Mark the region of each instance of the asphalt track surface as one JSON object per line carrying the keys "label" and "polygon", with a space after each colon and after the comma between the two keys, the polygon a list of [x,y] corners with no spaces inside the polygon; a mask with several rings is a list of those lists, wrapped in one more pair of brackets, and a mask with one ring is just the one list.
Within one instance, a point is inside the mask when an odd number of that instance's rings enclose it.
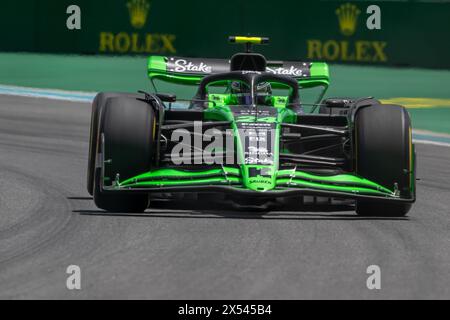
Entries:
{"label": "asphalt track surface", "polygon": [[[373,219],[357,217],[348,206],[326,206],[313,210],[306,208],[295,211],[271,211],[262,217],[250,212],[237,212],[229,207],[210,204],[199,207],[197,202],[186,201],[172,206],[161,204],[141,215],[110,215],[96,208],[85,187],[90,111],[90,104],[8,96],[0,96],[0,299],[21,299],[147,298],[156,299],[345,299],[354,298],[371,299],[394,298],[407,299],[450,298],[450,148],[418,144],[418,200],[408,217],[399,219]],[[66,267],[73,264],[81,267],[81,290],[68,291],[66,287]],[[366,286],[366,267],[374,264],[381,267],[381,290],[368,290]]]}

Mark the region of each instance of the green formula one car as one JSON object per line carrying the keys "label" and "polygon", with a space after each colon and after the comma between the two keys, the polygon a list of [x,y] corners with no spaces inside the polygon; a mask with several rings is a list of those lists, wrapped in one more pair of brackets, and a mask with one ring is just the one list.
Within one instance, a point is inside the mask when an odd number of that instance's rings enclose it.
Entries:
{"label": "green formula one car", "polygon": [[143,212],[154,194],[219,194],[236,203],[245,206],[284,199],[300,199],[313,197],[354,201],[357,214],[368,216],[402,216],[408,213],[415,198],[415,152],[412,140],[410,117],[404,107],[397,105],[386,105],[371,97],[361,98],[323,98],[329,83],[328,65],[318,62],[268,61],[263,55],[252,52],[252,44],[268,43],[268,38],[252,37],[230,37],[231,42],[246,44],[246,52],[234,54],[229,60],[154,56],[148,58],[148,73],[154,93],[99,93],[93,100],[87,184],[89,192],[99,208],[113,212]]}

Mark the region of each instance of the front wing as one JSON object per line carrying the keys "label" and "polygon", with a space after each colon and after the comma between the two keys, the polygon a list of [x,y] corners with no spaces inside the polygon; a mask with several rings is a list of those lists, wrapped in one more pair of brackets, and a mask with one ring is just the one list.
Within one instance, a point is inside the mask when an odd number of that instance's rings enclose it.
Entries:
{"label": "front wing", "polygon": [[225,167],[200,171],[190,171],[164,168],[151,171],[123,181],[115,180],[108,186],[102,184],[102,192],[136,192],[140,193],[161,192],[220,192],[261,198],[271,198],[304,195],[341,198],[362,199],[381,201],[414,202],[415,198],[401,198],[399,190],[391,190],[365,178],[350,174],[342,174],[327,176],[317,175],[293,169],[278,170],[276,178],[276,187],[268,191],[256,191],[245,188],[239,168]]}

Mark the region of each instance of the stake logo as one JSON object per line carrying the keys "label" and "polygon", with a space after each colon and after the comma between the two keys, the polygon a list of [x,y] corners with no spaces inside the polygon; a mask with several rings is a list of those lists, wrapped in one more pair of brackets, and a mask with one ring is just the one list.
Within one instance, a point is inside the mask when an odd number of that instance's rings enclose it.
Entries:
{"label": "stake logo", "polygon": [[127,3],[128,11],[129,9],[130,21],[132,26],[137,29],[141,29],[146,23],[150,7],[150,3],[146,0],[131,0]]}
{"label": "stake logo", "polygon": [[281,75],[298,76],[302,76],[303,74],[303,70],[295,67],[293,66],[291,66],[291,67],[287,69],[285,68],[279,67],[281,68],[276,68],[266,67],[267,71],[276,74]]}
{"label": "stake logo", "polygon": [[183,72],[189,71],[194,72],[207,73],[211,73],[212,71],[212,67],[202,62],[199,64],[195,64],[186,60],[182,59],[179,59],[174,62],[175,66],[174,70],[170,71]]}
{"label": "stake logo", "polygon": [[342,5],[336,10],[336,14],[338,18],[339,26],[341,33],[346,36],[352,36],[355,32],[358,20],[358,17],[361,12],[356,6],[350,3],[347,3]]}

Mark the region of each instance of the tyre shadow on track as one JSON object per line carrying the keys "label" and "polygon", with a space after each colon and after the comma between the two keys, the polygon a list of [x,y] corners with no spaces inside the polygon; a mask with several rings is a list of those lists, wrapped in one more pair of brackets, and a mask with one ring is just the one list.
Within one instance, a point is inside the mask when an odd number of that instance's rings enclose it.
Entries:
{"label": "tyre shadow on track", "polygon": [[100,210],[73,210],[72,212],[85,216],[124,217],[161,218],[186,219],[245,219],[288,220],[346,220],[350,221],[363,220],[393,220],[408,221],[409,217],[365,217],[357,216],[354,212],[354,206],[346,204],[339,205],[319,204],[298,206],[294,209],[286,210],[239,210],[227,204],[221,203],[201,203],[190,201],[183,201],[181,202],[163,202],[154,204],[143,213],[113,213]]}

